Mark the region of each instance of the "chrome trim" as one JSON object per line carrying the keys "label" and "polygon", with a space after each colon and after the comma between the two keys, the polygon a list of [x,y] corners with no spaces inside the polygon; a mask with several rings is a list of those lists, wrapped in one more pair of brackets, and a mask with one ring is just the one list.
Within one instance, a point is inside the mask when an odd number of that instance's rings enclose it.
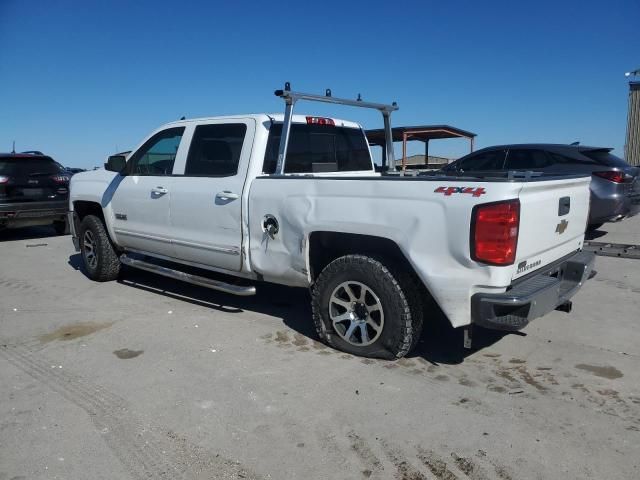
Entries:
{"label": "chrome trim", "polygon": [[167,277],[219,291],[239,296],[248,296],[255,295],[256,291],[255,286],[243,286],[235,285],[187,273],[135,259],[123,254],[120,258],[122,264],[161,275]]}
{"label": "chrome trim", "polygon": [[152,240],[182,246],[206,250],[238,256],[241,252],[239,247],[235,247],[207,245],[181,240],[172,239],[139,233],[121,229],[114,229],[115,234],[125,235],[148,240]]}
{"label": "chrome trim", "polygon": [[152,240],[161,242],[166,243],[172,243],[171,240],[167,238],[133,232],[127,230],[117,229],[117,228],[113,230],[117,234],[140,238],[148,240]]}
{"label": "chrome trim", "polygon": [[172,243],[177,245],[206,250],[229,254],[234,256],[240,255],[240,249],[236,247],[227,247],[211,245],[207,245],[181,240],[172,239]]}

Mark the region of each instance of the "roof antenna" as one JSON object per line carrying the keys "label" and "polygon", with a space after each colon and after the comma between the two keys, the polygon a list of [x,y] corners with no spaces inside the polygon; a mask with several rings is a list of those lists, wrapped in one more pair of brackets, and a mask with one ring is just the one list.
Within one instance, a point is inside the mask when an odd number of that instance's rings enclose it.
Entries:
{"label": "roof antenna", "polygon": [[12,150],[12,154],[13,154],[17,153],[15,151],[15,139],[13,142]]}
{"label": "roof antenna", "polygon": [[181,120],[185,120],[186,118],[187,117],[183,116],[179,119]]}
{"label": "roof antenna", "polygon": [[581,143],[578,141],[576,141],[570,144],[572,146],[577,146]]}

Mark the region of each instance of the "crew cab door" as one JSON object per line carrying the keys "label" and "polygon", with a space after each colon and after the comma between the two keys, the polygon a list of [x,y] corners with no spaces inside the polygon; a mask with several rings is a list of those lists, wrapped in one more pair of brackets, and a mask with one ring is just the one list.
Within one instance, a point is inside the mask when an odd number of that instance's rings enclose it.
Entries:
{"label": "crew cab door", "polygon": [[255,129],[255,121],[251,119],[229,120],[213,121],[195,126],[185,163],[176,169],[176,174],[181,169],[181,174],[174,175],[171,196],[171,223],[176,257],[182,260],[238,272],[242,266],[242,233],[243,193]]}
{"label": "crew cab door", "polygon": [[170,203],[172,184],[172,173],[175,161],[182,147],[182,139],[185,127],[175,127],[163,130],[151,136],[128,160],[125,172],[117,177],[108,193],[112,195],[109,202],[111,219],[118,244],[124,247],[167,256],[173,256],[173,248],[171,244],[170,221]]}

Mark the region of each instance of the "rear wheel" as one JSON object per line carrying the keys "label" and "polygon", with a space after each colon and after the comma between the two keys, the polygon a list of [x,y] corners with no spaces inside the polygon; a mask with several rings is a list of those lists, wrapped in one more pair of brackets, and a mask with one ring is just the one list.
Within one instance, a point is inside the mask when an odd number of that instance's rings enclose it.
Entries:
{"label": "rear wheel", "polygon": [[390,359],[400,358],[407,354],[414,345],[414,337],[420,336],[421,321],[416,321],[418,316],[422,316],[422,310],[412,283],[404,281],[401,274],[394,275],[384,264],[373,258],[361,255],[347,255],[334,260],[322,271],[312,289],[312,304],[314,321],[319,337],[334,348],[356,355],[368,357]]}
{"label": "rear wheel", "polygon": [[93,215],[88,215],[81,222],[79,235],[80,247],[84,263],[88,276],[93,280],[101,282],[115,280],[118,276],[121,265],[117,254],[110,240],[105,227],[101,219]]}

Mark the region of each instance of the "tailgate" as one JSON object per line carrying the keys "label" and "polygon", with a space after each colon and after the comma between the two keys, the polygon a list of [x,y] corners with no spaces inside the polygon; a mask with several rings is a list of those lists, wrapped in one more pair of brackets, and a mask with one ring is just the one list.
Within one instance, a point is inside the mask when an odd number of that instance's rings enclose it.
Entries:
{"label": "tailgate", "polygon": [[547,265],[577,250],[582,248],[589,210],[590,194],[589,186],[591,179],[589,175],[584,177],[558,180],[530,182],[524,183],[519,195],[520,205],[520,220],[517,250],[512,279],[518,278]]}

